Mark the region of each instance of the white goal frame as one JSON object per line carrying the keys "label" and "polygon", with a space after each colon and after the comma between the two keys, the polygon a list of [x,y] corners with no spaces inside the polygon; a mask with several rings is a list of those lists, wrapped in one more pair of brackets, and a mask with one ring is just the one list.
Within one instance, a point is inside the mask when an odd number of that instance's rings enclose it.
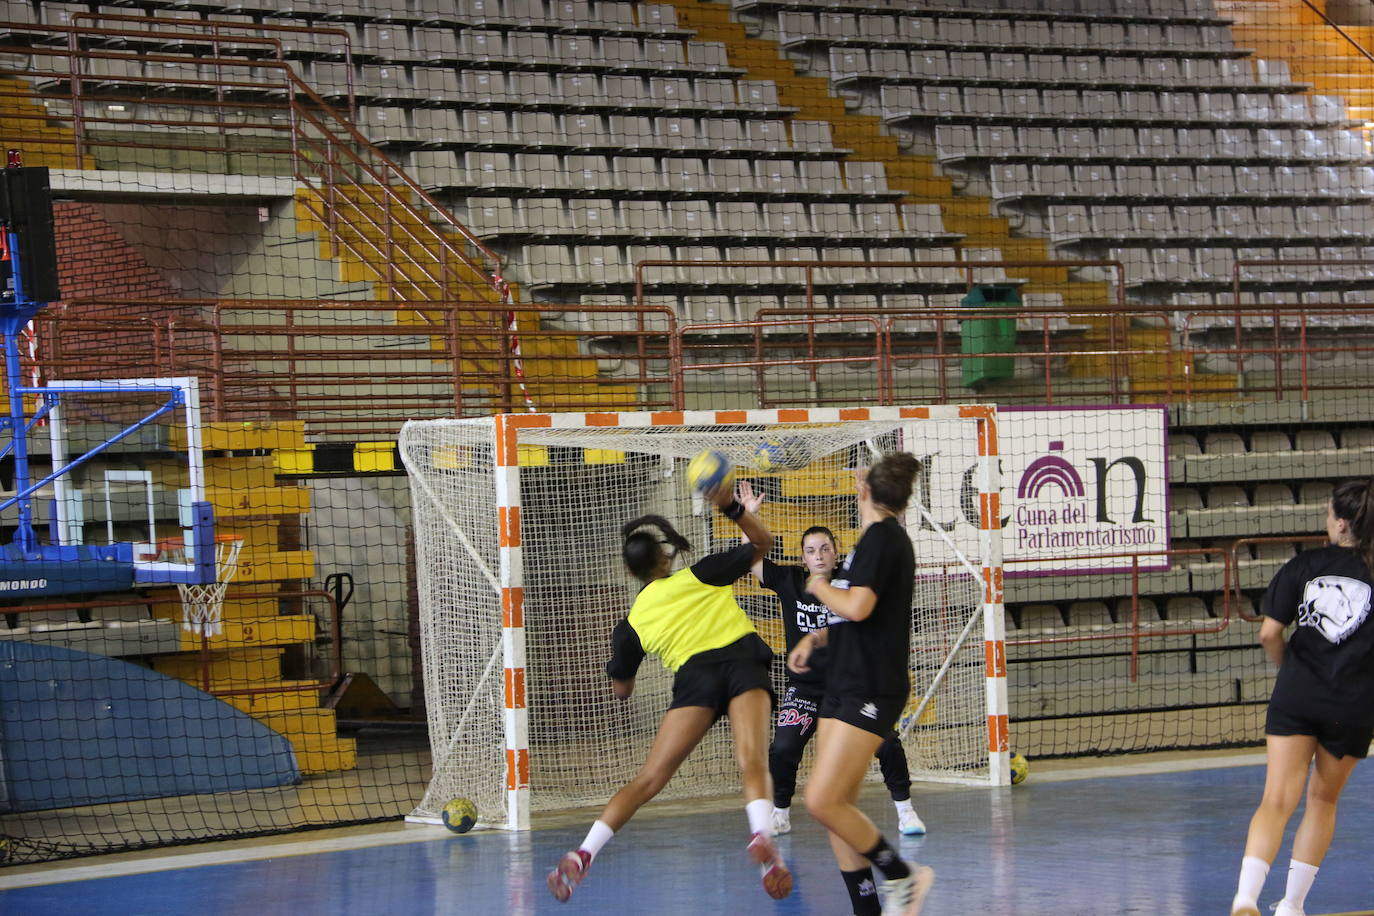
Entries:
{"label": "white goal frame", "polygon": [[[464,533],[440,505],[456,536],[476,561],[480,576],[498,599],[502,617],[500,644],[481,673],[479,684],[491,688],[494,677],[502,677],[504,748],[504,810],[499,818],[479,810],[479,826],[529,830],[532,807],[530,724],[526,690],[527,642],[524,613],[526,577],[522,547],[521,453],[524,436],[539,430],[596,430],[674,427],[752,427],[782,424],[836,424],[854,420],[898,424],[904,421],[964,420],[976,429],[977,455],[971,482],[977,493],[979,557],[975,583],[981,586],[981,601],[963,628],[970,639],[981,616],[986,704],[987,767],[974,782],[995,786],[1010,785],[1008,718],[1000,524],[997,413],[995,405],[955,405],[749,410],[506,414],[474,419],[407,421],[400,434],[401,456],[411,476],[416,505],[417,566],[422,596],[421,616],[425,615],[426,557],[418,519],[422,492],[421,469],[412,465],[411,446],[422,431],[445,425],[460,425],[489,431],[495,494],[496,564],[484,561],[468,538],[477,534],[489,541],[490,532]],[[447,711],[459,724],[443,723],[458,732],[449,741],[461,740],[462,722],[475,712],[481,690],[474,688],[465,708]],[[439,824],[438,810],[445,801],[427,798],[406,820]],[[942,669],[934,684],[912,684],[921,695],[916,713],[907,717],[903,727],[910,728],[935,692]],[[435,700],[429,697],[432,742],[437,742]],[[436,778],[444,755],[436,745],[434,759]],[[425,665],[444,663],[442,658],[432,658],[425,647]]]}

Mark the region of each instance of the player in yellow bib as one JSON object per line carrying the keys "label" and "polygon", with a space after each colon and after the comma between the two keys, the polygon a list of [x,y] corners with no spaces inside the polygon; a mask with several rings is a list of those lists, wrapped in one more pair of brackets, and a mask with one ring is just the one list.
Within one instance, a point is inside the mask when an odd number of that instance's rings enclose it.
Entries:
{"label": "player in yellow bib", "polygon": [[725,488],[704,494],[738,525],[749,541],[673,572],[676,557],[691,550],[691,544],[662,516],[647,515],[629,522],[622,528],[622,555],[628,570],[644,584],[629,613],[612,632],[612,656],[606,667],[615,696],[626,701],[632,694],[639,665],[651,653],[675,673],[671,703],[664,715],[647,758],[637,774],[613,796],[578,848],[565,854],[546,879],[554,898],[567,902],[604,844],[646,803],[659,793],[721,715],[729,716],[751,833],[746,853],[759,866],[765,891],[776,900],[789,895],[793,879],[774,843],[771,823],[772,791],[766,756],[773,698],[769,668],[772,654],[735,600],[732,585],[770,550],[774,539],[768,529]]}

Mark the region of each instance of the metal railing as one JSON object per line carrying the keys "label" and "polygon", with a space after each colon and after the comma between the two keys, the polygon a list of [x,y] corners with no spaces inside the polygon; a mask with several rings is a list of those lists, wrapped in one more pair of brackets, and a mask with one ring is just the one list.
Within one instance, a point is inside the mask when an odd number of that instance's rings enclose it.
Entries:
{"label": "metal railing", "polygon": [[[749,321],[680,324],[674,311],[662,306],[505,305],[473,301],[426,302],[427,324],[396,324],[395,316],[413,304],[386,300],[188,300],[159,301],[159,308],[203,318],[106,320],[70,318],[55,310],[37,319],[38,364],[45,379],[195,374],[200,377],[208,419],[299,418],[318,436],[395,430],[401,419],[537,409],[545,410],[682,408],[705,398],[718,405],[767,407],[798,403],[937,403],[980,397],[1004,403],[1118,403],[1212,399],[1366,397],[1369,357],[1374,351],[1374,305],[1208,307],[1166,314],[1155,307],[1099,309],[934,308],[919,312],[770,310]],[[966,323],[999,319],[1019,325],[1012,348],[969,352],[961,347]],[[969,389],[960,376],[967,359],[1005,358],[1013,375]],[[138,313],[140,300],[75,301],[73,312]]]}

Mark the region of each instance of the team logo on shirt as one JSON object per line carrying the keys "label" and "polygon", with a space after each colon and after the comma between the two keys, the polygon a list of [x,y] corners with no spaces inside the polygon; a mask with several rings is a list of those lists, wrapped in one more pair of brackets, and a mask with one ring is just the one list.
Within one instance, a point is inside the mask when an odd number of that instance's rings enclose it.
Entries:
{"label": "team logo on shirt", "polygon": [[1319,576],[1307,582],[1297,618],[1298,625],[1315,628],[1330,643],[1339,644],[1356,631],[1367,618],[1371,605],[1371,585],[1360,580],[1339,576]]}
{"label": "team logo on shirt", "polygon": [[803,603],[799,601],[796,605],[796,620],[798,628],[802,633],[806,633],[823,628],[828,625],[829,619],[831,613],[828,607],[821,603]]}

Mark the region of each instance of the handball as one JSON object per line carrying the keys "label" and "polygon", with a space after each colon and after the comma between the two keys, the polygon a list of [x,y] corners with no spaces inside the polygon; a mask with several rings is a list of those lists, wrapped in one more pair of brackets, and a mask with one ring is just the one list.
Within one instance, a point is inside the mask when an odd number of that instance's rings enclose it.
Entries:
{"label": "handball", "polygon": [[1013,752],[1010,757],[1011,784],[1018,785],[1024,782],[1028,775],[1029,766],[1026,759],[1022,754]]}
{"label": "handball", "polygon": [[442,821],[449,830],[461,834],[466,833],[476,825],[477,819],[477,808],[471,800],[464,798],[456,798],[445,804],[442,810]]}
{"label": "handball", "polygon": [[764,439],[756,448],[754,454],[754,462],[758,469],[764,471],[773,471],[785,469],[795,469],[803,467],[810,462],[805,443],[794,437]]}
{"label": "handball", "polygon": [[692,487],[699,492],[705,492],[721,487],[732,487],[734,480],[734,467],[728,456],[718,450],[705,450],[692,459],[687,470],[687,477]]}

